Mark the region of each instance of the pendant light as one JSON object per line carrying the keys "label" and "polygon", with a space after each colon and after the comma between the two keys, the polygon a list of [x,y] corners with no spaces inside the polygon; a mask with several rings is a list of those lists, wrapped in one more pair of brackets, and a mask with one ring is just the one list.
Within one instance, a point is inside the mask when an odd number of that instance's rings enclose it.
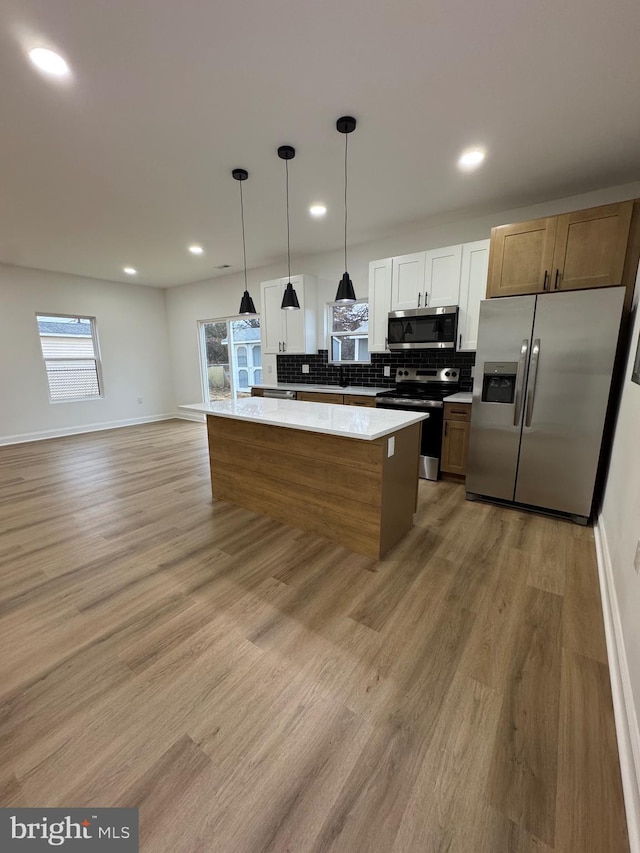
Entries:
{"label": "pendant light", "polygon": [[348,148],[348,135],[354,131],[356,127],[356,119],[350,116],[343,116],[337,120],[336,127],[339,132],[345,135],[345,155],[344,178],[344,240],[345,272],[338,286],[336,297],[335,301],[345,304],[356,302],[356,297],[353,285],[347,270],[347,170]]}
{"label": "pendant light", "polygon": [[281,309],[286,310],[299,310],[300,307],[297,295],[291,281],[290,244],[289,192],[289,184],[288,161],[295,157],[295,150],[292,146],[284,145],[278,148],[277,152],[279,157],[285,161],[286,173],[286,205],[287,227],[287,248],[288,270],[288,282],[285,289],[282,300]]}
{"label": "pendant light", "polygon": [[243,203],[242,182],[248,179],[248,172],[244,169],[234,169],[232,172],[232,177],[239,182],[240,188],[240,201],[241,211],[242,233],[245,289],[241,301],[239,311],[239,315],[255,315],[257,314],[253,300],[248,292],[247,279],[246,247],[245,240],[244,213]]}

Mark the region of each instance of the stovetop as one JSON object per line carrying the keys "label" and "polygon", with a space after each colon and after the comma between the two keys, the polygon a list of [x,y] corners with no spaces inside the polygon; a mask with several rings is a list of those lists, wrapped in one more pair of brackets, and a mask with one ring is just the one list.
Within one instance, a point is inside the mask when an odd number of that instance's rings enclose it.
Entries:
{"label": "stovetop", "polygon": [[395,389],[380,393],[378,397],[387,397],[441,401],[445,397],[457,392],[460,384],[460,369],[453,367],[444,368],[398,368],[395,375],[396,383]]}

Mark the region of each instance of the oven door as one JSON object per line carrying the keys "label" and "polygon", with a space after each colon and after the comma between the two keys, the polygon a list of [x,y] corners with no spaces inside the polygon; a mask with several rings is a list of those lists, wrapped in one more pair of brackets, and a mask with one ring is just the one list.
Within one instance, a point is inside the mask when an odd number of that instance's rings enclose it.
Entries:
{"label": "oven door", "polygon": [[422,422],[419,477],[424,479],[435,480],[439,478],[442,437],[443,413],[443,404],[439,401],[429,401],[379,396],[376,399],[376,408],[381,408],[410,411],[417,411],[428,414],[428,418]]}
{"label": "oven door", "polygon": [[458,312],[458,306],[441,306],[443,307],[391,312],[388,318],[388,349],[393,350],[422,349],[442,349],[455,348],[457,330]]}

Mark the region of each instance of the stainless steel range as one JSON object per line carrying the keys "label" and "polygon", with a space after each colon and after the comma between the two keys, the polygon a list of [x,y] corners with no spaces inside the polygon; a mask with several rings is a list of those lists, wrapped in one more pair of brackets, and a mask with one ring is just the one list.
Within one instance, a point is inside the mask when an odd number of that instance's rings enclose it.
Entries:
{"label": "stainless steel range", "polygon": [[398,368],[395,375],[396,384],[395,388],[380,394],[376,397],[376,407],[381,408],[413,411],[417,410],[427,412],[429,416],[423,423],[422,428],[421,451],[419,476],[424,479],[437,480],[439,475],[442,435],[443,415],[443,398],[458,391],[460,382],[460,369],[453,367],[439,368]]}

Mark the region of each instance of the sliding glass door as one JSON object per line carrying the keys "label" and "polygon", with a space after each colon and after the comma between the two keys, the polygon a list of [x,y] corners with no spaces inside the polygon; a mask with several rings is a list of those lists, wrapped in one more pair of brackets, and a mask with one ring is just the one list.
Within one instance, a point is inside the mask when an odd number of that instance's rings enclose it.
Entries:
{"label": "sliding glass door", "polygon": [[260,325],[259,316],[245,319],[226,318],[199,322],[201,366],[203,382],[203,399],[211,402],[250,396],[251,386],[262,382],[262,369]]}

